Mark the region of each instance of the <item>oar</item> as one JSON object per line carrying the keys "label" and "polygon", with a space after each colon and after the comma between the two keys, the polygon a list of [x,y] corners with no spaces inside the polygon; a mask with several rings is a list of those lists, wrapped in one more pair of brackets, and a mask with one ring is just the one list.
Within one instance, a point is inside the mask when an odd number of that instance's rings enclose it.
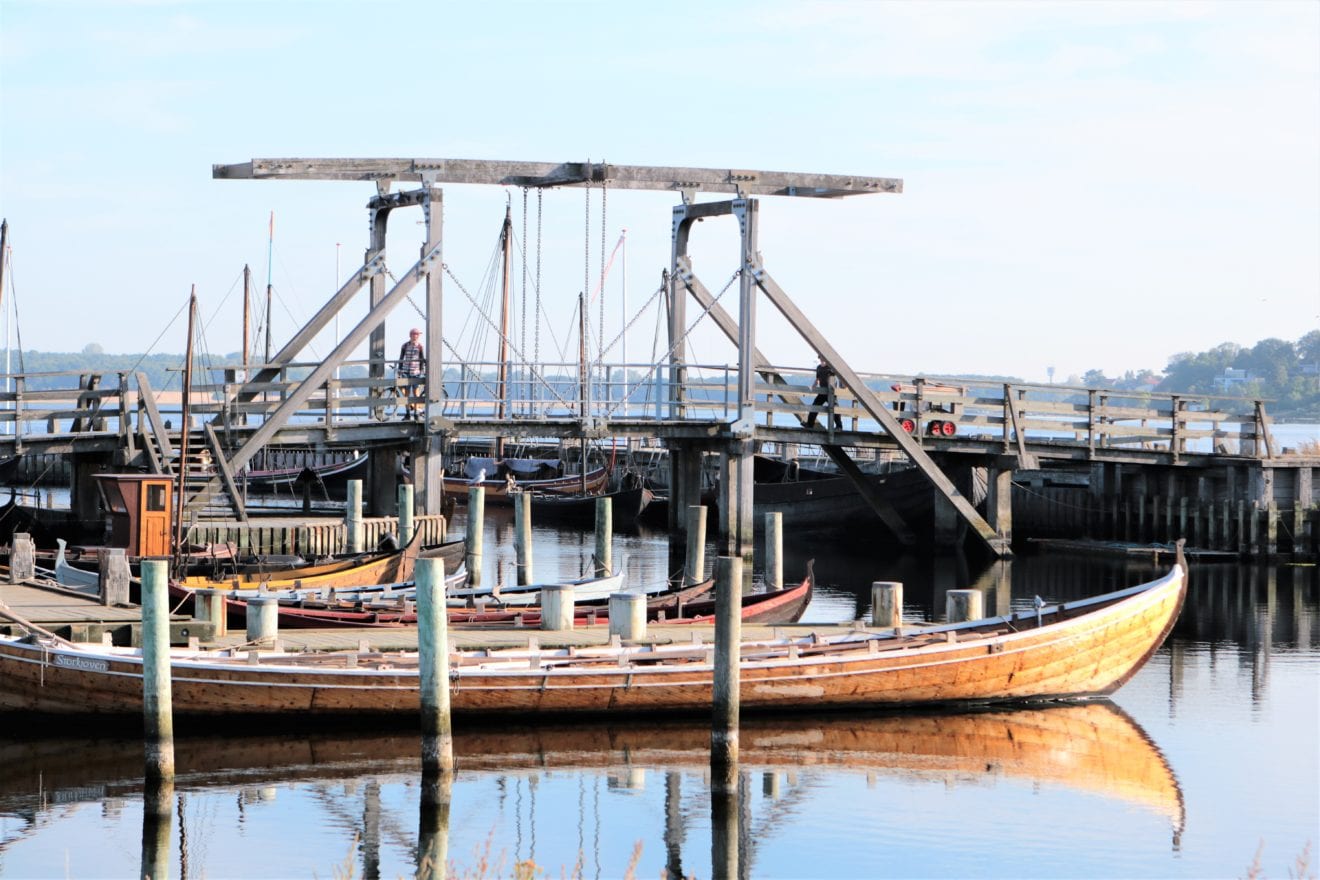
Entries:
{"label": "oar", "polygon": [[74,643],[12,612],[7,606],[0,602],[0,618],[4,618],[33,633],[47,637],[69,647],[76,647]]}

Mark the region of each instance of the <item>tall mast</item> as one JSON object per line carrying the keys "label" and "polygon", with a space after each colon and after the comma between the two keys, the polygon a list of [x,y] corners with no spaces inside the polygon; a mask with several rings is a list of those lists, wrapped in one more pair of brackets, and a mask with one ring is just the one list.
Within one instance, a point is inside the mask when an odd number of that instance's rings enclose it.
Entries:
{"label": "tall mast", "polygon": [[[580,295],[579,304],[579,364],[581,415],[585,427],[588,414],[588,393],[589,395],[587,363],[586,326],[586,296],[585,291]],[[580,466],[581,476],[581,491],[584,496],[587,492],[587,441],[584,430],[584,435],[581,442]]]}
{"label": "tall mast", "polygon": [[[7,219],[0,220],[0,306],[4,301],[4,285],[9,254],[7,241],[8,235],[8,226]],[[4,317],[5,339],[5,358],[4,371],[6,375],[5,384],[5,391],[9,390],[12,379],[8,377],[10,370],[10,324],[7,313]],[[18,434],[17,422],[14,422],[11,433]]]}
{"label": "tall mast", "polygon": [[243,271],[243,302],[242,325],[242,340],[241,361],[244,366],[244,382],[248,378],[249,372],[247,365],[249,363],[250,351],[249,341],[250,337],[250,306],[251,284],[251,271],[249,265],[245,264]]}
{"label": "tall mast", "polygon": [[[499,356],[497,368],[497,419],[502,420],[506,417],[507,387],[509,367],[510,280],[511,254],[511,204],[506,204],[506,215],[503,222],[501,237],[502,259],[502,301],[500,327]],[[503,458],[504,437],[497,437],[496,458]]]}
{"label": "tall mast", "polygon": [[186,484],[188,469],[189,439],[190,431],[190,393],[192,374],[196,309],[195,283],[190,292],[188,331],[183,378],[179,477],[178,482],[176,516],[174,534],[174,547],[176,559],[181,562],[183,554],[183,537],[182,524],[186,498]]}
{"label": "tall mast", "polygon": [[270,214],[268,245],[268,266],[266,292],[265,339],[265,352],[264,363],[268,365],[272,358],[272,343],[271,324],[273,315],[272,310],[272,266],[274,223],[273,209]]}

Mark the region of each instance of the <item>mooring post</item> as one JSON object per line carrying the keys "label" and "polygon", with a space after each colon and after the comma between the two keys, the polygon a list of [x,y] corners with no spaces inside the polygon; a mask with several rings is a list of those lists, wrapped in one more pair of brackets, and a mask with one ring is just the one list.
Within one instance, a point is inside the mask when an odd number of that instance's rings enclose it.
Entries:
{"label": "mooring post", "polygon": [[645,638],[647,631],[646,608],[646,598],[644,594],[624,592],[611,593],[608,601],[609,635],[618,635],[622,641],[635,641]]}
{"label": "mooring post", "polygon": [[347,553],[363,553],[363,547],[362,480],[347,480],[347,498],[345,510],[346,548]]}
{"label": "mooring post", "polygon": [[212,623],[212,640],[225,636],[228,632],[227,625],[226,590],[217,588],[198,588],[193,591],[194,613],[194,619],[200,621],[207,621]]}
{"label": "mooring post", "polygon": [[482,585],[482,564],[485,498],[485,490],[482,486],[469,486],[468,513],[466,540],[466,561],[469,583],[474,587]]}
{"label": "mooring post", "polygon": [[707,508],[703,505],[692,505],[688,507],[687,543],[683,582],[683,586],[689,586],[702,582],[705,578],[705,565],[704,558]]}
{"label": "mooring post", "polygon": [[903,583],[894,581],[877,581],[872,583],[872,626],[899,629],[902,625]]}
{"label": "mooring post", "polygon": [[175,771],[169,647],[168,559],[154,558],[141,561],[141,570],[143,699],[145,738],[146,777],[148,781],[173,780]]}
{"label": "mooring post", "polygon": [[612,554],[612,499],[608,497],[597,497],[595,507],[595,577],[606,577],[613,573]]}
{"label": "mooring post", "polygon": [[533,566],[532,531],[531,494],[525,491],[512,493],[515,518],[514,539],[516,566],[516,582],[519,586],[534,583]]}
{"label": "mooring post", "polygon": [[711,742],[712,792],[733,786],[736,790],[736,770],[739,754],[741,605],[742,561],[740,557],[722,556],[717,558],[716,573],[715,667],[714,672],[712,737]]}
{"label": "mooring post", "polygon": [[776,590],[783,588],[783,537],[782,512],[766,512],[765,517],[765,531],[766,551],[765,574],[767,589]]}
{"label": "mooring post", "polygon": [[397,486],[397,511],[399,544],[401,548],[407,546],[414,534],[414,485],[405,483]]}
{"label": "mooring post", "polygon": [[130,604],[130,590],[131,572],[125,548],[108,548],[108,552],[103,551],[98,560],[99,580],[99,595],[101,604],[108,606],[125,605]]}
{"label": "mooring post", "polygon": [[955,623],[973,620],[978,620],[984,618],[984,597],[980,590],[974,589],[948,590],[946,600],[946,618],[948,623]]}
{"label": "mooring post", "polygon": [[728,777],[718,788],[715,784],[716,775],[712,772],[712,789],[710,794],[711,812],[711,854],[712,864],[711,875],[714,880],[737,880],[740,876],[740,822],[742,815],[740,804],[738,767],[735,762],[726,772]]}
{"label": "mooring post", "polygon": [[542,610],[541,629],[551,631],[564,631],[574,629],[575,588],[570,584],[551,584],[541,587],[540,596]]}
{"label": "mooring post", "polygon": [[10,558],[10,576],[9,583],[18,584],[35,577],[35,545],[29,533],[13,533]]}
{"label": "mooring post", "polygon": [[[424,780],[453,772],[454,766],[449,674],[449,657],[444,565],[441,559],[422,558],[417,560],[415,572],[418,625],[419,674],[422,737],[422,767]],[[434,786],[424,782],[422,791],[424,800],[437,791]]]}
{"label": "mooring post", "polygon": [[261,647],[273,647],[278,637],[278,599],[274,596],[256,596],[246,599],[246,638],[248,642]]}

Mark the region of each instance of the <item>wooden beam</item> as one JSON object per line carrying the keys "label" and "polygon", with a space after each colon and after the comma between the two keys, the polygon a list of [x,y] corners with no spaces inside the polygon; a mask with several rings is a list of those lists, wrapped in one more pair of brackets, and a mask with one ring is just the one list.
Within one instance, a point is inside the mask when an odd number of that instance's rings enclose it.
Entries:
{"label": "wooden beam", "polygon": [[231,506],[237,518],[243,523],[248,521],[242,497],[236,485],[232,468],[226,460],[225,455],[213,426],[206,422],[203,426],[207,442],[211,450],[213,459],[223,481],[225,489],[231,500]]}
{"label": "wooden beam", "polygon": [[[159,473],[173,474],[173,468],[169,461],[173,453],[171,444],[157,405],[154,392],[145,372],[136,372],[140,400],[146,412],[148,421],[148,430],[143,432],[148,440],[147,446],[152,448],[149,457]],[[157,463],[154,449],[158,447],[164,460]]]}
{"label": "wooden beam", "polygon": [[[852,480],[859,493],[899,542],[905,546],[915,545],[915,536],[908,524],[876,487],[861,471],[841,446],[822,444],[822,448],[841,471]],[[719,304],[700,280],[692,273],[690,259],[685,256],[679,259],[679,282],[684,285],[721,330],[734,344],[738,344],[738,326],[730,314]],[[753,352],[755,368],[768,382],[787,386],[787,382],[777,372],[767,369],[769,362],[755,346]],[[795,396],[797,400],[791,401],[783,395],[778,395],[785,404],[805,404],[805,398]],[[801,414],[795,414],[799,422],[804,422]]]}
{"label": "wooden beam", "polygon": [[283,179],[373,181],[403,181],[531,187],[600,186],[616,189],[660,190],[686,193],[705,192],[823,198],[837,198],[851,195],[902,192],[902,179],[848,175],[761,171],[757,170],[621,165],[587,162],[556,163],[432,158],[262,158],[243,163],[213,165],[213,179]]}
{"label": "wooden beam", "polygon": [[1011,556],[1011,548],[999,536],[913,438],[902,429],[895,418],[788,296],[759,264],[743,269],[751,272],[762,290],[789,322],[817,352],[823,355],[858,402],[891,436],[908,456],[947,499],[992,552],[999,556]]}

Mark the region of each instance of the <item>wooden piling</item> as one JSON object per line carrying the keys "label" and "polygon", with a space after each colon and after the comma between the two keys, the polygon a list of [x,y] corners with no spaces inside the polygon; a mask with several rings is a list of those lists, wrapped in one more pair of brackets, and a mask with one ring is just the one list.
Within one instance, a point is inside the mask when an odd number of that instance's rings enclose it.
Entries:
{"label": "wooden piling", "polygon": [[397,510],[399,547],[406,547],[414,534],[414,485],[405,483],[397,486]]}
{"label": "wooden piling", "polygon": [[174,780],[175,768],[169,648],[170,644],[168,588],[169,559],[154,558],[141,561],[142,648],[143,688],[146,777],[148,781]]}
{"label": "wooden piling", "polygon": [[646,609],[646,598],[644,594],[623,592],[611,593],[608,601],[609,635],[618,635],[622,641],[635,641],[645,638],[647,632]]}
{"label": "wooden piling", "polygon": [[278,599],[273,596],[255,596],[245,600],[246,612],[246,638],[249,643],[265,647],[273,647],[278,636]]}
{"label": "wooden piling", "polygon": [[782,512],[768,512],[764,515],[766,548],[765,575],[767,588],[771,590],[781,589],[783,585],[783,535]]}
{"label": "wooden piling", "polygon": [[531,493],[524,491],[512,493],[515,520],[514,537],[516,568],[516,584],[523,585],[534,583],[533,568],[532,530]]}
{"label": "wooden piling", "polygon": [[[453,773],[454,767],[453,743],[449,678],[449,656],[443,559],[417,559],[415,570],[418,626],[419,675],[422,736],[422,767],[424,780],[439,774]],[[426,793],[437,790],[435,786],[424,784],[422,790],[425,805]],[[472,491],[481,492],[481,488],[475,487]]]}
{"label": "wooden piling", "polygon": [[741,605],[742,560],[737,557],[722,556],[717,559],[716,595],[715,648],[711,757],[713,775],[712,790],[722,778],[715,768],[736,766],[739,755]]}
{"label": "wooden piling", "polygon": [[107,606],[126,605],[130,604],[130,590],[131,572],[125,548],[107,548],[98,558],[99,586],[99,596],[101,604]]}
{"label": "wooden piling", "polygon": [[363,553],[362,480],[356,479],[347,481],[347,498],[345,510],[346,549],[348,553]]}
{"label": "wooden piling", "polygon": [[194,619],[213,623],[212,639],[223,637],[228,634],[227,623],[226,590],[214,588],[198,588],[193,591],[194,613]]}
{"label": "wooden piling", "polygon": [[540,629],[550,631],[566,631],[574,629],[575,588],[570,584],[552,584],[541,587],[540,596],[542,612]]}
{"label": "wooden piling", "polygon": [[984,615],[984,597],[980,590],[972,589],[948,590],[946,600],[946,616],[947,622],[952,623],[982,619]]}
{"label": "wooden piling", "polygon": [[165,779],[149,778],[145,781],[143,791],[143,810],[140,867],[140,876],[145,880],[162,880],[169,876],[169,872],[175,787],[173,776]]}
{"label": "wooden piling", "polygon": [[704,554],[706,539],[706,530],[707,508],[703,505],[690,505],[688,509],[687,543],[683,582],[683,586],[689,586],[702,582],[705,578],[704,573],[705,569]]}
{"label": "wooden piling", "polygon": [[877,581],[872,583],[872,625],[876,627],[899,628],[902,624],[903,585],[901,582],[887,581]]}
{"label": "wooden piling", "polygon": [[484,487],[474,485],[469,487],[468,514],[466,542],[466,562],[470,586],[482,586],[482,565],[485,495]]}
{"label": "wooden piling", "polygon": [[447,857],[454,773],[450,772],[440,772],[429,775],[422,774],[421,806],[419,813],[419,831],[415,880],[445,880],[447,873]]}
{"label": "wooden piling", "polygon": [[9,584],[18,584],[31,579],[35,576],[35,546],[30,533],[15,533],[12,538],[10,558],[9,562],[10,572]]}
{"label": "wooden piling", "polygon": [[612,551],[612,499],[608,497],[598,497],[595,503],[595,568],[595,577],[605,577],[613,574]]}

